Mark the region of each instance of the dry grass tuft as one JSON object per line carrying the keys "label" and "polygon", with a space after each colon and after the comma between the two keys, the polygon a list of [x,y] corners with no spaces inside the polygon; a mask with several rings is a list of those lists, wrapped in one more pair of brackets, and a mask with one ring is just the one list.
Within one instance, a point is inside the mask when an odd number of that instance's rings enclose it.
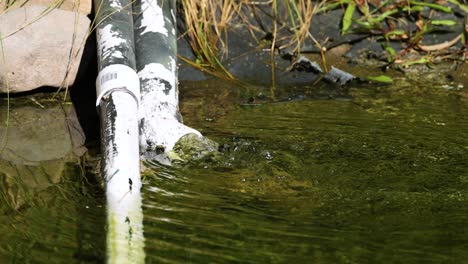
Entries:
{"label": "dry grass tuft", "polygon": [[[221,63],[221,58],[228,53],[228,47],[224,38],[227,34],[227,29],[232,26],[232,20],[236,17],[236,22],[241,21],[255,39],[255,33],[261,32],[273,34],[273,39],[271,45],[272,56],[276,48],[282,49],[292,47],[293,53],[300,53],[302,45],[306,39],[310,39],[321,49],[320,45],[311,34],[310,31],[313,16],[325,5],[326,1],[294,0],[296,1],[261,0],[257,1],[247,0],[180,0],[181,6],[185,21],[185,30],[184,35],[188,36],[190,44],[197,57],[195,62],[191,62],[191,64],[212,72],[215,71],[222,72],[226,77],[233,78]],[[267,32],[252,23],[252,16],[259,12],[259,7],[263,10],[271,8],[271,14],[269,24],[273,25],[272,32]],[[280,39],[277,38],[277,33],[286,27],[292,33],[288,36],[284,36]],[[278,14],[278,5],[286,6],[287,14]],[[281,41],[282,44],[279,48],[275,45]]]}
{"label": "dry grass tuft", "polygon": [[188,36],[192,48],[198,56],[195,63],[202,67],[207,66],[213,68],[213,70],[219,70],[225,74],[228,78],[233,78],[221,63],[219,57],[220,53],[219,44],[223,50],[227,51],[227,47],[222,39],[223,32],[225,32],[234,14],[239,12],[242,6],[242,2],[231,0],[222,1],[216,0],[181,0],[185,21],[186,32],[184,33]]}

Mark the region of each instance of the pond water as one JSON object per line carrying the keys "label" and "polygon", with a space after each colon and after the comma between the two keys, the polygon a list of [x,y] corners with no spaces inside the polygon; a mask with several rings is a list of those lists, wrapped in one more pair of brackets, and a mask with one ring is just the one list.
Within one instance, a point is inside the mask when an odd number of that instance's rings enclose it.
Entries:
{"label": "pond water", "polygon": [[[332,88],[328,85],[317,87],[278,87],[273,97],[270,90],[259,87],[242,87],[219,81],[183,84],[182,111],[187,124],[200,130],[208,137],[220,143],[221,157],[217,160],[169,167],[153,162],[147,162],[143,180],[142,197],[146,263],[464,263],[468,257],[468,147],[468,96],[450,85],[427,84],[400,80],[394,86],[352,85],[345,89]],[[18,211],[0,215],[0,263],[100,263],[105,261],[105,204],[103,192],[92,175],[82,178],[76,168],[70,168],[60,183],[31,198],[31,202]]]}

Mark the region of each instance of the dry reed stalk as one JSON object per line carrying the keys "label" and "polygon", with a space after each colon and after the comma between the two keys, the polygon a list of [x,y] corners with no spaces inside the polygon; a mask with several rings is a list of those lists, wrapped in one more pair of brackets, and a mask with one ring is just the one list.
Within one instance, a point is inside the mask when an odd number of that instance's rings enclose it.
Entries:
{"label": "dry reed stalk", "polygon": [[[229,53],[227,43],[223,38],[227,35],[227,31],[234,16],[242,21],[244,27],[249,31],[253,38],[260,42],[256,37],[259,32],[264,33],[272,33],[274,38],[271,48],[271,52],[278,48],[281,49],[292,47],[295,54],[300,53],[302,44],[309,38],[322,52],[323,58],[325,51],[322,46],[310,33],[313,17],[328,2],[325,0],[320,1],[300,0],[289,0],[282,2],[275,0],[254,1],[250,0],[181,0],[183,12],[185,19],[186,31],[182,34],[187,35],[191,46],[197,57],[195,64],[202,68],[214,70],[221,70],[225,75],[230,76],[230,75],[220,62],[221,58]],[[269,29],[260,28],[252,23],[252,16],[259,7],[267,7],[270,6],[272,10],[271,22],[274,32],[264,32]],[[288,36],[277,36],[278,31],[287,27],[292,34]],[[278,4],[282,4],[288,11],[283,14],[277,14]],[[285,43],[280,46],[276,47],[277,43]]]}
{"label": "dry reed stalk", "polygon": [[[216,0],[181,0],[185,19],[186,32],[184,32],[188,37],[192,48],[198,56],[196,63],[220,70],[229,78],[233,78],[220,62],[220,57],[228,52],[228,48],[222,38],[224,33],[226,33],[227,28],[235,13],[238,13],[242,6],[242,2],[231,0],[222,1]],[[220,49],[224,53],[220,55]],[[218,48],[220,44],[221,49]]]}

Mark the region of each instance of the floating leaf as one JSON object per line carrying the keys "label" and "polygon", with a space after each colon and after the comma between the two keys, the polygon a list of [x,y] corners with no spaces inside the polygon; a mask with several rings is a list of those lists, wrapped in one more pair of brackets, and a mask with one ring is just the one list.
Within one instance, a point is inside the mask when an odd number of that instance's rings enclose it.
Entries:
{"label": "floating leaf", "polygon": [[385,75],[381,75],[379,76],[371,76],[367,77],[367,80],[381,83],[385,83],[388,84],[393,83],[393,79],[390,77]]}
{"label": "floating leaf", "polygon": [[431,23],[432,25],[441,26],[453,26],[457,24],[457,21],[453,20],[432,20]]}
{"label": "floating leaf", "polygon": [[347,32],[350,27],[352,22],[352,18],[355,11],[356,5],[354,1],[350,1],[348,4],[343,17],[342,26],[342,32],[343,34]]}

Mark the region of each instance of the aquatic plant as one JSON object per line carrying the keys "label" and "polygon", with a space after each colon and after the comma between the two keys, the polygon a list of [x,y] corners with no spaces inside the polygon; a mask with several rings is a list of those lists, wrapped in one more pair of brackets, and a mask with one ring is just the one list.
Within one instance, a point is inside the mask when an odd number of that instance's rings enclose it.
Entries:
{"label": "aquatic plant", "polygon": [[[456,0],[444,1],[427,2],[408,0],[409,1],[351,0],[340,0],[338,1],[329,1],[322,11],[340,7],[345,10],[342,21],[342,34],[355,33],[363,33],[374,36],[381,42],[388,54],[388,61],[401,64],[405,66],[421,63],[426,64],[434,61],[436,57],[444,56],[455,53],[459,53],[459,51],[451,51],[438,54],[434,56],[433,52],[445,51],[450,47],[460,42],[465,49],[467,45],[467,25],[457,28],[460,24],[461,19],[455,19],[459,16],[465,15],[465,25],[468,11],[468,6]],[[459,30],[457,36],[451,40],[431,45],[423,45],[423,38],[433,32],[449,32]],[[411,51],[416,51],[424,55],[423,57],[413,61],[407,61],[401,58]],[[398,53],[387,43],[397,41],[405,44],[405,48]],[[448,18],[441,13],[450,14]],[[460,11],[455,11],[456,6]]]}

